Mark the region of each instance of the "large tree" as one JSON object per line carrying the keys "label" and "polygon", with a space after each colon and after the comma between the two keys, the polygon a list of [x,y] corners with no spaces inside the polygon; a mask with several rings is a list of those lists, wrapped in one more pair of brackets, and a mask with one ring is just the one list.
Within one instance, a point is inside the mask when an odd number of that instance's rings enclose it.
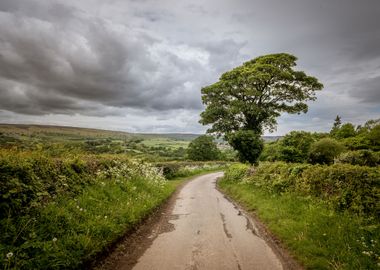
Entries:
{"label": "large tree", "polygon": [[[201,114],[200,124],[211,125],[207,132],[223,136],[241,155],[243,161],[254,163],[258,157],[257,152],[262,148],[259,144],[257,138],[252,140],[252,151],[257,154],[248,155],[250,159],[244,158],[248,156],[241,151],[247,151],[247,137],[251,134],[261,135],[265,128],[272,132],[277,124],[276,119],[283,111],[292,114],[301,112],[306,113],[308,109],[306,102],[315,99],[315,91],[323,89],[323,85],[314,77],[306,75],[304,71],[297,71],[292,68],[296,66],[297,57],[284,53],[261,56],[247,62],[223,74],[217,82],[202,89],[202,101],[207,107]],[[244,148],[239,149],[238,137],[245,138]]]}

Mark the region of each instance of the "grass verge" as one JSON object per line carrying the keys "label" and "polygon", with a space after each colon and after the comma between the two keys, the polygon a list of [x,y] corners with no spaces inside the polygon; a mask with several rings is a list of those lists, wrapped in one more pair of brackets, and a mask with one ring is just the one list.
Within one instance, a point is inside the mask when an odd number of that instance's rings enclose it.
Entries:
{"label": "grass verge", "polygon": [[[2,184],[1,198],[8,200],[6,204],[0,203],[2,211],[0,217],[0,269],[82,269],[85,265],[112,244],[123,235],[134,228],[168,198],[182,182],[191,177],[190,175],[168,181],[160,173],[160,169],[153,167],[148,164],[135,161],[94,158],[87,161],[83,158],[72,161],[55,160],[27,155],[15,156],[14,159],[7,156],[0,160],[2,171],[0,179]],[[211,171],[204,170],[190,173],[193,177]],[[63,181],[58,183],[56,179]]]}
{"label": "grass verge", "polygon": [[218,182],[221,190],[250,210],[255,212],[260,219],[268,226],[269,230],[279,237],[282,241],[301,263],[308,269],[380,269],[380,259],[379,230],[378,225],[373,225],[373,221],[347,212],[337,212],[330,208],[327,203],[308,196],[302,196],[291,193],[276,194],[260,189],[249,183],[229,181],[225,179]]}

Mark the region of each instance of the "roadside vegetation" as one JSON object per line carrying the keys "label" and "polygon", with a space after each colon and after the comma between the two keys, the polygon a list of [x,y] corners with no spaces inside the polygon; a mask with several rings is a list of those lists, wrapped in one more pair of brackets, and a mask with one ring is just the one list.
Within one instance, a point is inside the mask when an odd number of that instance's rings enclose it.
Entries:
{"label": "roadside vegetation", "polygon": [[[60,134],[57,126],[54,131],[40,127],[37,131],[22,134],[3,130],[0,140],[0,269],[82,269],[118,239],[136,226],[171,195],[180,183],[191,176],[213,171],[221,170],[226,166],[226,161],[187,161],[186,150],[181,158],[160,156],[156,151],[154,155],[146,151],[138,154],[115,150],[126,142],[118,143],[119,137],[103,138],[99,132],[71,128]],[[139,145],[136,138],[130,137],[127,143]],[[173,146],[180,139],[170,139]],[[179,141],[178,150],[185,141]],[[153,155],[162,157],[155,160]],[[148,149],[156,149],[153,145]]]}
{"label": "roadside vegetation", "polygon": [[[370,120],[362,126],[355,126],[349,123],[344,125],[335,122],[330,133],[291,132],[277,141],[265,144],[264,149],[260,157],[260,164],[254,167],[244,164],[234,165],[228,169],[223,180],[219,182],[220,188],[233,198],[255,213],[284,244],[307,269],[376,269],[380,267],[380,182],[379,121]],[[350,132],[346,132],[348,125]]]}
{"label": "roadside vegetation", "polygon": [[284,112],[291,114],[308,112],[308,102],[316,100],[316,92],[322,90],[323,86],[316,78],[295,69],[297,57],[289,54],[281,53],[257,57],[221,75],[218,81],[201,89],[205,109],[201,114],[200,124],[211,125],[207,132],[224,138],[237,153],[239,160],[247,164],[236,164],[229,168],[224,177],[219,183],[220,188],[236,200],[244,204],[249,209],[254,211],[282,241],[308,269],[380,269],[380,120],[371,120],[362,125],[356,126],[350,123],[342,124],[341,117],[337,115],[330,133],[313,133],[302,131],[293,131],[276,141],[264,143],[261,136],[265,130],[272,131],[276,128],[277,118]]}

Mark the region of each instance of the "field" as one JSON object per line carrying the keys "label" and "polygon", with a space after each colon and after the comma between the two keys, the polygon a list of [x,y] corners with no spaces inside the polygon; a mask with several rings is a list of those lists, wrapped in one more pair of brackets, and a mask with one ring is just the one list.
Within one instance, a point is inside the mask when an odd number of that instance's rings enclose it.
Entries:
{"label": "field", "polygon": [[0,146],[3,148],[14,148],[34,150],[39,149],[49,152],[53,155],[60,155],[66,151],[74,153],[83,153],[83,152],[95,154],[101,153],[122,154],[122,153],[152,160],[172,160],[183,159],[185,154],[185,149],[191,140],[200,135],[194,134],[148,134],[130,133],[118,131],[69,127],[34,125],[20,125],[0,124]]}

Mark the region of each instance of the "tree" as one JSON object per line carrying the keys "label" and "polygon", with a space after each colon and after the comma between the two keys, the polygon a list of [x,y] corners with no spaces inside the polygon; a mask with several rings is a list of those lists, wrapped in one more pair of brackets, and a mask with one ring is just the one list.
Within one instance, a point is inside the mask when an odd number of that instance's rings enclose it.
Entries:
{"label": "tree", "polygon": [[356,133],[354,125],[350,123],[345,123],[347,124],[344,124],[340,127],[335,129],[333,133],[332,131],[332,136],[338,139],[342,139],[346,138],[353,137],[357,134]]}
{"label": "tree", "polygon": [[213,160],[217,160],[220,156],[220,152],[213,140],[214,139],[210,136],[204,135],[198,137],[191,142],[190,143],[187,149],[187,155],[189,159],[199,161]]}
{"label": "tree", "polygon": [[309,158],[311,163],[316,164],[314,163],[325,164],[330,164],[334,162],[334,158],[335,158],[341,153],[344,151],[344,146],[342,146],[339,142],[334,139],[328,138],[324,138],[312,144],[310,148]]}
{"label": "tree", "polygon": [[303,131],[292,131],[284,136],[280,141],[279,154],[279,159],[288,162],[297,162],[301,163],[303,162],[307,162],[308,158],[309,151],[311,144],[316,140],[311,133]]}
{"label": "tree", "polygon": [[264,147],[264,142],[260,135],[251,130],[239,130],[235,132],[228,135],[228,140],[231,146],[238,151],[237,155],[238,155],[239,160],[243,162],[247,161],[252,164],[256,163],[256,162],[260,155]]}
{"label": "tree", "polygon": [[341,117],[338,115],[337,115],[334,121],[333,126],[330,132],[330,133],[333,137],[334,135],[340,127],[342,123],[341,121]]}
{"label": "tree", "polygon": [[[237,143],[238,137],[246,139],[249,134],[261,135],[265,128],[272,132],[277,124],[276,119],[283,111],[291,114],[305,112],[309,109],[305,101],[315,100],[315,91],[323,89],[323,85],[315,78],[307,75],[302,71],[297,71],[292,68],[296,65],[297,57],[284,53],[261,56],[247,62],[223,74],[217,82],[202,89],[202,101],[207,107],[201,114],[200,123],[212,126],[207,131],[223,137],[240,153],[240,157],[246,158],[246,154],[242,152],[249,148],[259,147],[255,150],[263,149],[259,142],[255,139],[251,140],[252,145],[248,145],[248,141]],[[254,163],[257,159],[258,155],[248,155],[247,162]],[[242,130],[248,132],[243,136],[236,136],[235,133]]]}

